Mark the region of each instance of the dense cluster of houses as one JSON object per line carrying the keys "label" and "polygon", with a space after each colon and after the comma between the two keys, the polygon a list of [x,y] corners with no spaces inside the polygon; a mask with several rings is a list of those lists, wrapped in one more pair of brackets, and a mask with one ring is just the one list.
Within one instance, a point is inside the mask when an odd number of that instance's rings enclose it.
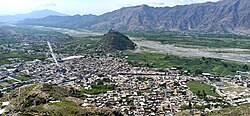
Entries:
{"label": "dense cluster of houses", "polygon": [[[0,87],[2,92],[8,90],[27,84],[34,83],[38,83],[42,82],[47,83],[72,86],[80,90],[89,90],[93,89],[91,85],[99,80],[108,79],[110,81],[102,83],[105,85],[112,85],[116,86],[113,90],[109,90],[98,94],[86,94],[86,98],[81,106],[85,108],[90,107],[95,107],[117,109],[122,113],[126,115],[173,115],[176,113],[186,109],[195,114],[199,114],[205,112],[209,112],[221,109],[220,105],[228,105],[226,104],[236,105],[250,102],[249,95],[250,97],[250,91],[246,88],[250,86],[250,79],[244,76],[237,75],[233,78],[221,77],[215,77],[207,73],[199,76],[194,76],[187,73],[184,73],[175,68],[168,69],[137,67],[133,67],[129,65],[126,59],[113,56],[112,54],[100,56],[90,55],[69,57],[58,61],[60,66],[56,65],[50,57],[44,60],[38,60],[22,62],[18,61],[18,59],[8,59],[14,62],[11,64],[0,66],[0,83],[9,80],[14,80],[14,82],[8,85]],[[223,100],[219,102],[215,100],[209,101],[200,98],[189,90],[187,83],[191,80],[211,85],[215,87],[217,93],[222,97],[218,98],[211,96],[206,96],[211,99],[218,99]],[[225,87],[229,82],[236,87],[243,87],[247,89],[238,93],[230,92],[225,91]],[[28,76],[29,80],[16,80],[17,76]],[[205,110],[201,110],[190,106],[206,106]],[[65,57],[67,56],[61,55],[59,57]]]}

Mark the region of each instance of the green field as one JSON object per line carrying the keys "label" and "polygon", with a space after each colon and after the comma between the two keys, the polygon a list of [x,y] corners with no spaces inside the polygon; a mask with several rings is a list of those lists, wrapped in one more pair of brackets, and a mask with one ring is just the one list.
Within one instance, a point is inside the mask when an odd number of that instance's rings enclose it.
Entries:
{"label": "green field", "polygon": [[220,96],[215,92],[213,91],[214,87],[210,85],[198,82],[190,81],[192,82],[188,82],[187,84],[190,90],[191,91],[196,94],[198,94],[198,91],[200,91],[201,95],[204,90],[206,94],[212,96]]}
{"label": "green field", "polygon": [[9,83],[4,81],[5,82],[1,82],[0,85],[0,87],[4,87],[9,85]]}
{"label": "green field", "polygon": [[81,90],[82,93],[91,94],[97,94],[106,93],[107,91],[111,91],[115,89],[116,88],[112,85],[103,85],[93,84],[91,85],[92,89],[88,90]]}
{"label": "green field", "polygon": [[41,55],[30,55],[23,53],[15,51],[1,51],[0,54],[0,65],[9,64],[10,64],[10,61],[7,59],[12,58],[18,58],[25,61],[31,61],[35,59],[41,59],[41,60],[45,58],[45,56]]}
{"label": "green field", "polygon": [[0,83],[0,88],[2,88],[14,83],[18,81],[11,79],[10,80],[6,80]]}
{"label": "green field", "polygon": [[105,79],[99,80],[100,79],[96,80],[96,82],[91,84],[91,88],[93,89],[85,90],[86,89],[81,90],[81,93],[91,94],[95,94],[93,95],[97,94],[106,93],[108,91],[116,90],[115,89],[115,85],[106,85],[103,83],[108,83],[112,81],[108,78],[103,78]]}
{"label": "green field", "polygon": [[32,77],[25,75],[20,75],[22,76],[18,76],[15,78],[21,81],[26,81],[30,79]]}
{"label": "green field", "polygon": [[0,45],[5,44],[18,43],[19,43],[19,42],[13,39],[1,39],[0,37]]}
{"label": "green field", "polygon": [[174,32],[144,32],[146,33],[138,32],[128,32],[126,34],[131,36],[141,38],[146,40],[159,41],[164,44],[171,44],[183,46],[183,45],[188,46],[196,46],[214,48],[239,48],[250,49],[250,37],[246,36],[234,35],[230,34],[226,35],[220,34],[186,34]]}
{"label": "green field", "polygon": [[99,40],[99,38],[97,37],[77,37],[79,38],[74,38],[70,40],[65,40],[60,43],[61,44],[65,47],[61,48],[55,49],[55,52],[62,53],[80,54],[88,53],[92,53],[95,51],[93,50],[96,46],[96,44]]}
{"label": "green field", "polygon": [[12,84],[18,81],[11,79],[10,80],[6,80],[7,83]]}
{"label": "green field", "polygon": [[184,57],[166,54],[155,52],[142,52],[136,53],[127,51],[122,53],[123,55],[129,57],[127,58],[130,64],[134,66],[146,67],[159,68],[170,68],[174,67],[178,68],[182,70],[185,70],[193,74],[212,73],[210,74],[222,76],[235,75],[236,70],[237,71],[248,71],[248,65],[242,63],[230,61],[222,60],[221,59],[207,58],[201,57],[203,58],[195,57]]}

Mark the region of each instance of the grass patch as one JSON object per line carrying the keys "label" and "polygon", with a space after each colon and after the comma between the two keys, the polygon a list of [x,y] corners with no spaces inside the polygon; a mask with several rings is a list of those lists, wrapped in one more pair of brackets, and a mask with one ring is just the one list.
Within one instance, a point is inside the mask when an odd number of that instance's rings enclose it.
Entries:
{"label": "grass patch", "polygon": [[8,80],[6,80],[0,83],[0,88],[2,88],[14,83],[18,81],[11,79]]}
{"label": "grass patch", "polygon": [[7,82],[1,82],[0,85],[2,87],[8,86],[10,84]]}
{"label": "grass patch", "polygon": [[31,61],[36,59],[40,59],[41,60],[45,59],[45,56],[41,55],[28,55],[24,53],[15,51],[6,51],[8,52],[2,51],[4,52],[0,52],[0,65],[8,64],[12,63],[7,59],[14,58],[18,58],[25,61]]}
{"label": "grass patch", "polygon": [[140,90],[136,91],[138,95],[142,95],[142,93],[152,93],[152,91],[148,89],[146,90]]}
{"label": "grass patch", "polygon": [[71,102],[64,100],[63,101],[54,103],[50,103],[49,105],[53,105],[58,107],[62,107],[63,105],[63,107],[72,108],[77,108],[79,107],[75,104]]}
{"label": "grass patch", "polygon": [[204,90],[206,94],[212,96],[220,96],[214,91],[214,87],[210,85],[198,82],[191,81],[187,83],[188,88],[189,86],[190,91],[191,91],[196,94],[199,94],[199,90],[201,95]]}
{"label": "grass patch", "polygon": [[111,91],[115,89],[115,86],[113,85],[101,85],[93,84],[91,85],[92,89],[88,90],[83,89],[85,90],[81,90],[82,93],[89,94],[97,94],[106,93],[107,91]]}
{"label": "grass patch", "polygon": [[6,80],[7,83],[12,84],[18,81],[11,79],[8,80]]}
{"label": "grass patch", "polygon": [[134,37],[141,38],[145,40],[158,41],[164,44],[172,44],[182,46],[191,46],[215,48],[237,48],[250,49],[250,40],[248,36],[244,36],[229,34],[190,34],[184,34],[176,32],[129,32],[125,34],[127,34]]}
{"label": "grass patch", "polygon": [[235,107],[230,107],[222,109],[222,110],[206,114],[209,116],[249,116],[250,112],[250,104],[245,104]]}
{"label": "grass patch", "polygon": [[31,77],[27,75],[20,75],[22,76],[18,76],[15,78],[21,81],[28,81]]}
{"label": "grass patch", "polygon": [[131,65],[136,66],[142,67],[159,68],[170,68],[175,67],[182,70],[186,70],[191,73],[194,74],[210,73],[214,75],[222,76],[235,75],[236,71],[249,71],[248,66],[250,64],[245,64],[237,62],[230,61],[219,59],[212,58],[196,57],[184,57],[173,55],[166,54],[154,52],[143,52],[135,53],[128,51],[124,51],[126,52],[122,52],[123,56],[128,56],[128,60]]}
{"label": "grass patch", "polygon": [[33,107],[26,108],[25,111],[22,112],[21,115],[29,115],[42,114],[46,114],[52,116],[63,116],[84,115],[86,114],[86,110],[85,109],[81,109],[80,107],[73,103],[69,101],[63,100],[65,101],[63,101],[56,103],[49,103],[48,106],[42,105],[37,106]]}
{"label": "grass patch", "polygon": [[108,83],[112,81],[108,78],[105,78],[101,80],[100,79],[96,80],[96,82],[91,84],[91,88],[93,89],[87,90],[85,89],[81,90],[81,93],[90,94],[94,94],[94,95],[98,94],[105,93],[108,91],[116,90],[115,89],[115,85],[106,85],[103,83]]}
{"label": "grass patch", "polygon": [[55,48],[55,52],[64,53],[83,54],[81,53],[90,53],[94,52],[93,49],[96,48],[97,45],[95,44],[100,40],[96,37],[91,37],[93,38],[85,37],[77,37],[79,38],[74,38],[70,40],[65,40],[63,44],[63,41],[62,43],[65,47],[61,49],[62,48],[56,49]]}

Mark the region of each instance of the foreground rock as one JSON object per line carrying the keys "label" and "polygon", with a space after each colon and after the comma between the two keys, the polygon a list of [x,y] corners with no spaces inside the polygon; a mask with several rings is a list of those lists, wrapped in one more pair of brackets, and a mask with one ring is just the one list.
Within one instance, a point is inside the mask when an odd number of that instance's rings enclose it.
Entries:
{"label": "foreground rock", "polygon": [[86,97],[77,90],[73,88],[62,86],[53,85],[47,84],[35,84],[33,85],[29,85],[18,88],[5,95],[5,96],[0,99],[1,102],[5,102],[10,103],[4,108],[6,116],[7,115],[12,115],[10,116],[21,115],[34,115],[63,116],[68,116],[68,115],[72,116],[93,115],[102,115],[106,116],[121,115],[116,111],[112,110],[103,108],[98,108],[92,107],[88,109],[86,108],[81,108],[80,106],[85,98]]}

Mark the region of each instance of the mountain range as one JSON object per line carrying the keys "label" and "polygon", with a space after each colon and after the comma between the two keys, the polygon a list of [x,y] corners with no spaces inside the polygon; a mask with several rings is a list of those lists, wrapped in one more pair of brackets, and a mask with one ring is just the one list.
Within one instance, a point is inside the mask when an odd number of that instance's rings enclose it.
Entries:
{"label": "mountain range", "polygon": [[43,18],[49,16],[66,16],[68,15],[64,14],[50,10],[46,9],[44,10],[34,11],[30,13],[24,14],[10,15],[0,16],[0,22],[15,22],[20,21],[26,19],[30,19]]}
{"label": "mountain range", "polygon": [[99,16],[91,15],[87,15],[79,16],[81,15],[69,16],[51,16],[40,19],[28,19],[21,22],[23,24],[25,24],[51,26],[74,28],[79,28],[95,30],[107,30],[112,29],[122,31],[153,31],[157,30],[168,31],[186,31],[210,33],[250,33],[250,8],[250,0],[224,0],[217,2],[211,2],[195,4],[170,7],[152,7],[145,5],[135,6],[122,8]]}

